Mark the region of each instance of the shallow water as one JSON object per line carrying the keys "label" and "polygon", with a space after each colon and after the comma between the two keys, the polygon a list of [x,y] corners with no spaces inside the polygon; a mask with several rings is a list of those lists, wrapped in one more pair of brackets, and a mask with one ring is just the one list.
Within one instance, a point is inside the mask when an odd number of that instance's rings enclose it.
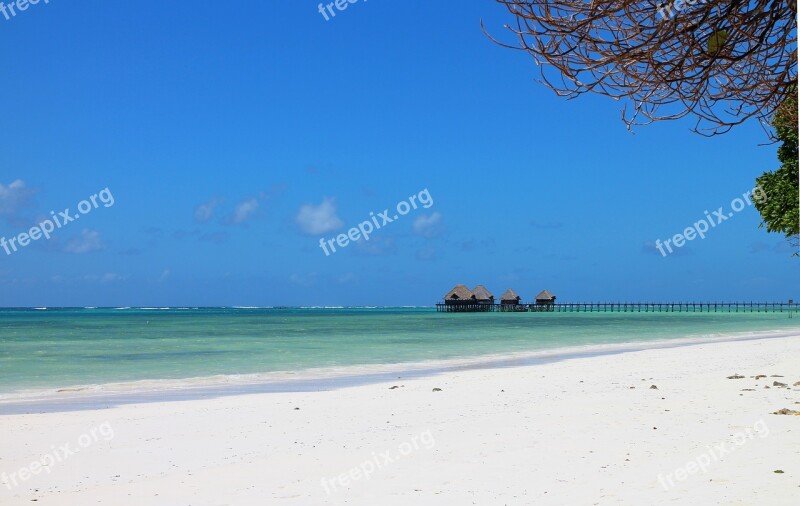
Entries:
{"label": "shallow water", "polygon": [[737,335],[750,332],[800,330],[800,318],[782,313],[438,313],[428,308],[312,309],[200,308],[171,309],[4,309],[0,310],[0,393],[137,381],[305,371],[311,369],[387,364],[403,364],[540,351],[566,347]]}

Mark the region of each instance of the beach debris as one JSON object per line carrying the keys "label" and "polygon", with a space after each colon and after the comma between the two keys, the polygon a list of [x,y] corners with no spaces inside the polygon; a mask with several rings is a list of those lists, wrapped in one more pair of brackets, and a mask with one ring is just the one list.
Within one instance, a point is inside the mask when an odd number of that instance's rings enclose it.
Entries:
{"label": "beach debris", "polygon": [[800,411],[797,411],[786,408],[781,409],[771,414],[780,415],[793,415],[800,416]]}
{"label": "beach debris", "polygon": [[733,376],[728,376],[727,379],[742,379],[746,377],[738,374],[734,374]]}
{"label": "beach debris", "polygon": [[772,375],[771,377],[775,378],[776,377],[785,377],[781,375]]}
{"label": "beach debris", "polygon": [[743,389],[741,390],[743,391],[755,391],[755,389],[747,388]]}
{"label": "beach debris", "polygon": [[758,380],[762,378],[767,378],[767,375],[757,375],[756,374],[755,379]]}
{"label": "beach debris", "polygon": [[796,382],[792,385],[795,386],[800,386],[800,381]]}
{"label": "beach debris", "polygon": [[652,385],[648,388],[658,390],[658,387],[657,386],[653,384],[654,385]]}
{"label": "beach debris", "polygon": [[773,386],[780,387],[788,387],[788,385],[787,384],[776,381],[774,381],[773,384]]}
{"label": "beach debris", "polygon": [[397,389],[400,387],[396,385],[393,386],[388,389],[392,390]]}
{"label": "beach debris", "polygon": [[629,389],[634,389],[637,387],[633,386],[630,386]]}
{"label": "beach debris", "polygon": [[294,410],[300,410],[300,408],[299,407],[295,407]]}
{"label": "beach debris", "polygon": [[442,389],[437,387],[438,388],[433,388],[432,391],[434,392],[438,392],[442,391]]}
{"label": "beach debris", "polygon": [[770,389],[771,387],[767,385],[766,386],[765,384],[764,389]]}
{"label": "beach debris", "polygon": [[777,470],[772,471],[776,474],[784,474],[784,471],[779,469]]}

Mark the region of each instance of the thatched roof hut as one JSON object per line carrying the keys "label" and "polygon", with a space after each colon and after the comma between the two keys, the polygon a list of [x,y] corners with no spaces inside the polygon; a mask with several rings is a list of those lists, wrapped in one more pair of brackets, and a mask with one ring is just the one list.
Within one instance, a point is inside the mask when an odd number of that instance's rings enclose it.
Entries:
{"label": "thatched roof hut", "polygon": [[501,303],[506,305],[511,304],[520,304],[521,297],[512,289],[510,288],[504,292],[501,296]]}
{"label": "thatched roof hut", "polygon": [[472,293],[477,302],[482,303],[494,303],[494,297],[488,290],[484,285],[477,285]]}
{"label": "thatched roof hut", "polygon": [[469,290],[466,286],[462,284],[458,284],[445,295],[444,298],[445,302],[448,303],[470,301],[475,299],[473,292]]}
{"label": "thatched roof hut", "polygon": [[557,297],[545,289],[540,292],[540,293],[536,295],[536,303],[541,305],[542,304],[553,304]]}

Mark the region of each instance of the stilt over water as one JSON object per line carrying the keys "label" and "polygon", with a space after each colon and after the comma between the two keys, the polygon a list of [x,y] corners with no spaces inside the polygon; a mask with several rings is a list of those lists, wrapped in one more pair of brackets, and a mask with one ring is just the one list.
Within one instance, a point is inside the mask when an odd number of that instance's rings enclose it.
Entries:
{"label": "stilt over water", "polygon": [[673,302],[665,303],[643,302],[604,302],[602,303],[563,303],[541,304],[517,304],[511,305],[487,303],[436,304],[437,312],[702,312],[749,313],[755,312],[774,313],[786,313],[790,314],[800,312],[800,303],[756,302],[714,302]]}

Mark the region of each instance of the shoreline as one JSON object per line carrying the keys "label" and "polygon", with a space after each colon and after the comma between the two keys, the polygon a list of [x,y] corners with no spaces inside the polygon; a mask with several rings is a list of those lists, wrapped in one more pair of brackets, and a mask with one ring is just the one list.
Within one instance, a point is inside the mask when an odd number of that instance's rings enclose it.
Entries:
{"label": "shoreline", "polygon": [[[241,395],[123,405],[105,409],[1,416],[0,430],[15,436],[4,439],[0,473],[0,503],[10,506],[39,503],[75,506],[100,502],[122,506],[157,506],[177,504],[374,504],[378,500],[390,504],[700,504],[789,506],[795,504],[800,475],[800,417],[771,414],[782,408],[800,410],[800,334],[790,336],[700,343],[489,369],[458,369],[431,376],[344,387],[336,390]],[[52,456],[61,446],[72,451]]]}
{"label": "shoreline", "polygon": [[659,350],[717,343],[724,343],[793,337],[800,338],[800,331],[789,331],[784,329],[699,337],[693,337],[558,347],[527,352],[503,353],[449,359],[414,362],[373,364],[253,374],[236,374],[178,379],[161,379],[86,385],[71,385],[55,388],[24,390],[0,394],[0,416],[31,413],[46,413],[89,410],[136,404],[194,400],[211,397],[218,398],[245,395],[325,391],[383,383],[399,379],[428,378],[454,372],[470,370],[487,370],[540,365],[575,359],[597,357],[651,350]]}

